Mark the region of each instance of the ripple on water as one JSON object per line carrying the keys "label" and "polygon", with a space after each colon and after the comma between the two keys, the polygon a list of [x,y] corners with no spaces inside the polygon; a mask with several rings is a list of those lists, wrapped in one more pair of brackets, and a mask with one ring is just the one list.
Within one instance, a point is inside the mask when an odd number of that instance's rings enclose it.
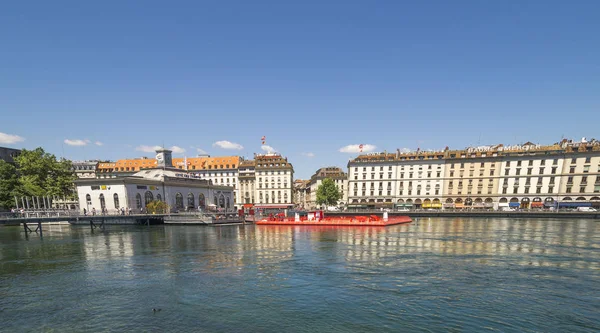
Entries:
{"label": "ripple on water", "polygon": [[24,240],[22,234],[10,228],[0,228],[0,331],[97,332],[107,331],[214,332],[400,332],[480,331],[517,332],[594,332],[600,330],[599,237],[595,221],[520,220],[429,219],[414,225],[379,229],[351,228],[240,227],[214,228],[192,227],[108,228],[106,232],[91,234],[87,228],[74,228],[50,233],[42,240]]}

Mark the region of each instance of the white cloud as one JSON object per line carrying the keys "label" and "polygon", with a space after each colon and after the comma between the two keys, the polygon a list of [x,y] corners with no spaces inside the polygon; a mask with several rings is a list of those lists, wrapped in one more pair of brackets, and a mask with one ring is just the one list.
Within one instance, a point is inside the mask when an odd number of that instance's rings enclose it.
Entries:
{"label": "white cloud", "polygon": [[411,151],[411,149],[407,148],[401,148],[398,150],[402,153],[410,153]]}
{"label": "white cloud", "polygon": [[[354,144],[356,145],[348,145],[339,149],[340,152],[347,153],[360,153],[361,149],[359,144]],[[377,147],[373,145],[367,144],[363,144],[362,151],[363,152],[370,152],[374,151]]]}
{"label": "white cloud", "polygon": [[218,141],[214,143],[213,142],[213,147],[219,147],[217,148],[227,149],[242,150],[243,148],[243,146],[237,143],[230,142],[225,140],[221,141]]}
{"label": "white cloud", "polygon": [[13,144],[19,142],[21,142],[25,140],[26,139],[17,135],[13,135],[0,132],[0,144]]}
{"label": "white cloud", "polygon": [[142,145],[135,148],[137,149],[135,150],[139,151],[151,153],[155,152],[157,150],[163,148],[159,146],[152,146]]}
{"label": "white cloud", "polygon": [[315,154],[311,152],[306,152],[308,153],[302,153],[303,156],[311,158],[315,156]]}
{"label": "white cloud", "polygon": [[88,144],[88,140],[84,140],[76,139],[72,140],[68,139],[66,139],[65,138],[64,143],[70,146],[85,146]]}
{"label": "white cloud", "polygon": [[95,145],[99,146],[103,146],[103,143],[99,141],[97,141],[96,140]]}
{"label": "white cloud", "polygon": [[183,148],[177,146],[173,146],[169,148],[173,153],[180,154],[185,153],[186,150]]}
{"label": "white cloud", "polygon": [[208,154],[206,151],[200,148],[196,148],[197,152],[200,154]]}
{"label": "white cloud", "polygon": [[[135,150],[149,153],[153,153],[157,150],[162,149],[162,147],[160,146],[155,146],[141,145],[135,148],[137,149]],[[166,148],[177,154],[181,154],[187,151],[183,148],[176,146],[171,146],[173,147]]]}
{"label": "white cloud", "polygon": [[262,145],[261,148],[262,150],[270,153],[273,152],[277,152],[277,150],[272,147],[268,145]]}

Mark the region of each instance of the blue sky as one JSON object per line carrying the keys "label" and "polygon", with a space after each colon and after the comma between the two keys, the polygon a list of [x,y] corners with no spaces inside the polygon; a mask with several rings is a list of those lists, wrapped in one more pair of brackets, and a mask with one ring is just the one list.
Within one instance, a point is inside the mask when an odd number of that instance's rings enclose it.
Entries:
{"label": "blue sky", "polygon": [[[138,150],[157,145],[176,146],[186,151],[178,155],[196,156],[198,148],[214,156],[235,154],[250,157],[261,150],[260,137],[267,136],[267,144],[288,157],[295,167],[297,178],[308,178],[319,166],[336,165],[344,167],[356,153],[339,152],[342,147],[359,143],[375,146],[374,152],[399,148],[424,149],[462,148],[479,144],[552,143],[565,138],[597,137],[600,118],[600,1],[319,1],[56,1],[4,1],[0,6],[0,145],[30,149],[40,146],[57,155],[75,159],[115,159],[154,155]],[[239,149],[224,149],[215,143],[223,140],[234,144],[220,146]]]}

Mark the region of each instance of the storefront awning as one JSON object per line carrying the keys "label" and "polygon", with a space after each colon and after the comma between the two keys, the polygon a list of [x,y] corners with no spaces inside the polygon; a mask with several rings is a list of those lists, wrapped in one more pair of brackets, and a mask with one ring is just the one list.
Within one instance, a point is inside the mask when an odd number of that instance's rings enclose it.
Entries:
{"label": "storefront awning", "polygon": [[531,205],[532,208],[539,207],[537,208],[542,207],[545,205],[541,202],[532,202]]}
{"label": "storefront awning", "polygon": [[244,204],[243,207],[246,208],[251,208],[255,205],[251,204]]}
{"label": "storefront awning", "polygon": [[455,206],[453,207],[458,208],[465,208],[465,205],[462,203],[455,203]]}
{"label": "storefront awning", "polygon": [[510,202],[509,205],[509,207],[520,207],[520,203],[516,202]]}
{"label": "storefront awning", "polygon": [[575,207],[573,208],[580,207],[590,207],[593,205],[589,202],[560,202],[559,205],[559,207]]}

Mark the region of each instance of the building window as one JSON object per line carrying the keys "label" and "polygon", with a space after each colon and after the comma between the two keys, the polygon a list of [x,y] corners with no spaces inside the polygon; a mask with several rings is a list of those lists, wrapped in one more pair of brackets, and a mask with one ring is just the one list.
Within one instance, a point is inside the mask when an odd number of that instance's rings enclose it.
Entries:
{"label": "building window", "polygon": [[183,209],[184,207],[183,199],[183,195],[180,193],[176,193],[175,200],[175,205],[177,209]]}
{"label": "building window", "polygon": [[505,169],[505,176],[508,176],[509,174],[509,170],[511,169]]}
{"label": "building window", "polygon": [[541,189],[543,189],[541,187],[537,187],[536,190],[536,192],[537,194],[541,193]]}
{"label": "building window", "polygon": [[120,207],[119,202],[119,198],[117,193],[116,192],[113,196],[114,204],[114,208],[118,210]]}
{"label": "building window", "polygon": [[575,164],[577,159],[576,158],[572,158],[571,161],[572,164]]}
{"label": "building window", "polygon": [[585,193],[585,186],[580,186],[580,191],[579,192],[581,193]]}
{"label": "building window", "polygon": [[141,209],[142,207],[142,198],[140,193],[137,193],[136,196],[136,205],[137,209]]}
{"label": "building window", "polygon": [[514,187],[513,189],[513,193],[515,194],[518,193],[518,187]]}
{"label": "building window", "polygon": [[102,194],[100,194],[99,197],[101,209],[101,213],[102,211],[103,213],[106,208],[106,205],[104,195]]}
{"label": "building window", "polygon": [[524,192],[526,194],[530,193],[529,192],[529,187],[525,187]]}
{"label": "building window", "polygon": [[507,194],[507,188],[505,188],[507,187],[503,188],[502,192],[503,194]]}
{"label": "building window", "polygon": [[490,172],[490,176],[494,176],[494,169],[491,169]]}
{"label": "building window", "polygon": [[190,192],[187,197],[188,201],[187,207],[190,209],[196,208],[195,207],[195,198],[193,194],[193,193]]}
{"label": "building window", "polygon": [[517,165],[518,167],[521,166],[521,161],[517,161]]}
{"label": "building window", "polygon": [[583,167],[583,172],[585,173],[589,173],[590,166],[588,165],[587,165]]}
{"label": "building window", "polygon": [[586,163],[591,163],[591,157],[586,157],[585,162]]}
{"label": "building window", "polygon": [[549,186],[548,189],[548,193],[553,193],[554,186],[553,188],[553,186]]}
{"label": "building window", "polygon": [[574,172],[575,174],[575,167],[571,167],[569,173],[573,174]]}
{"label": "building window", "polygon": [[566,193],[571,193],[572,191],[572,187],[567,187],[566,189]]}
{"label": "building window", "polygon": [[551,174],[556,174],[557,168],[556,167],[552,167],[551,172]]}
{"label": "building window", "polygon": [[520,170],[522,169],[516,169],[516,175],[520,175]]}

